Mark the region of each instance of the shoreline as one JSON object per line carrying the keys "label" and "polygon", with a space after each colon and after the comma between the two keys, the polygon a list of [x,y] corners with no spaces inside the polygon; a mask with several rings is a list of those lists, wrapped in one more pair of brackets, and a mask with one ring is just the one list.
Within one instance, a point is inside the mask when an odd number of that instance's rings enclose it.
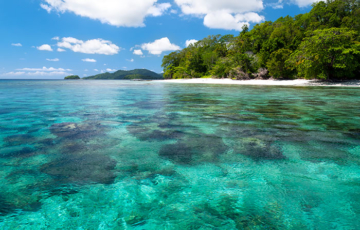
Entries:
{"label": "shoreline", "polygon": [[192,84],[212,84],[235,85],[245,85],[268,86],[325,86],[346,87],[360,87],[360,80],[355,80],[339,82],[328,82],[316,80],[306,80],[302,79],[290,80],[239,80],[223,79],[201,78],[194,79],[175,79],[156,81],[157,82],[169,83]]}

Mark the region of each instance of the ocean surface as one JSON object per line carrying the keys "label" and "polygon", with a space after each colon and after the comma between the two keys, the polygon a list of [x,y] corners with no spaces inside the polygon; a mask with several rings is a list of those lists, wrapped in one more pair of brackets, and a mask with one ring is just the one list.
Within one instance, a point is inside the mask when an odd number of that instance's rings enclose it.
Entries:
{"label": "ocean surface", "polygon": [[125,229],[129,230],[196,229],[206,230],[261,229],[360,229],[360,90],[356,88],[246,86],[192,85],[155,82],[109,81],[19,81],[1,80],[0,85],[0,229]]}

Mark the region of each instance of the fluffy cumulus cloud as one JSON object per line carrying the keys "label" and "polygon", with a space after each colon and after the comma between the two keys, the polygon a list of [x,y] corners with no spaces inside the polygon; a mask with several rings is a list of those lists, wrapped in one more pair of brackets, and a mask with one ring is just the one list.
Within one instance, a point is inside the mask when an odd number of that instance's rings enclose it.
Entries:
{"label": "fluffy cumulus cloud", "polygon": [[66,50],[61,48],[58,48],[57,51],[60,52],[66,52]]}
{"label": "fluffy cumulus cloud", "polygon": [[23,45],[20,43],[12,43],[11,45],[13,46],[20,47]]}
{"label": "fluffy cumulus cloud", "polygon": [[191,39],[190,40],[186,40],[186,47],[187,47],[192,44],[194,44],[199,40]]}
{"label": "fluffy cumulus cloud", "polygon": [[258,23],[266,19],[255,12],[260,12],[264,8],[262,0],[224,0],[220,1],[216,0],[175,0],[175,2],[181,9],[183,14],[188,15],[192,15],[200,17],[204,17],[204,25],[210,28],[222,29],[231,30],[235,30],[239,31],[242,29],[243,25],[247,25],[251,22]]}
{"label": "fluffy cumulus cloud", "polygon": [[160,16],[170,8],[172,4],[166,3],[157,3],[158,0],[87,0],[43,0],[43,2],[40,6],[48,12],[55,11],[60,13],[71,12],[83,17],[87,17],[96,20],[98,20],[104,23],[116,26],[133,27],[140,27],[144,26],[144,19],[148,16]]}
{"label": "fluffy cumulus cloud", "polygon": [[85,58],[87,59],[82,59],[83,62],[91,62],[95,63],[97,61],[95,59]]}
{"label": "fluffy cumulus cloud", "polygon": [[171,43],[169,39],[166,37],[159,39],[151,43],[145,43],[141,45],[141,47],[143,50],[147,50],[150,54],[159,55],[163,52],[167,51],[171,51],[180,50],[180,47],[176,45]]}
{"label": "fluffy cumulus cloud", "polygon": [[39,50],[44,51],[53,51],[53,50],[50,45],[46,44],[44,44],[36,48]]}
{"label": "fluffy cumulus cloud", "polygon": [[57,43],[57,47],[69,49],[75,52],[83,53],[88,54],[97,54],[112,55],[116,54],[120,52],[120,47],[114,44],[110,41],[105,40],[101,39],[95,39],[84,41],[71,37],[66,37]]}
{"label": "fluffy cumulus cloud", "polygon": [[55,59],[46,59],[47,61],[58,62],[60,60],[57,58],[53,58]]}
{"label": "fluffy cumulus cloud", "polygon": [[241,31],[243,26],[245,25],[249,26],[249,22],[260,23],[258,22],[264,21],[264,17],[259,15],[256,13],[251,12],[243,14],[238,14],[234,15],[221,11],[213,13],[211,13],[206,15],[204,19],[204,25],[210,28],[216,29],[220,29],[233,30]]}
{"label": "fluffy cumulus cloud", "polygon": [[113,69],[107,68],[106,71],[109,72],[115,72],[116,70],[117,69]]}
{"label": "fluffy cumulus cloud", "polygon": [[133,52],[133,54],[141,56],[142,54],[143,56],[143,53],[141,49],[135,49]]}

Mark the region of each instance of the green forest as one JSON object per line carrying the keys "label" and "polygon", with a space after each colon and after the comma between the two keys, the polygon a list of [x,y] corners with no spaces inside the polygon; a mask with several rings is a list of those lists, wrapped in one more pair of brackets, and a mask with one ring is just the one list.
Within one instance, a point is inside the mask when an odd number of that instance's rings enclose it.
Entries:
{"label": "green forest", "polygon": [[214,78],[230,78],[239,80],[258,79],[267,79],[271,77],[277,79],[293,79],[298,78],[332,80],[347,80],[360,78],[360,0],[327,0],[329,1],[314,3],[310,12],[292,17],[288,16],[279,18],[274,22],[268,21],[255,25],[251,30],[245,25],[238,36],[228,35],[223,36],[217,35],[205,38],[180,51],[173,52],[163,57],[162,66],[164,70],[164,78],[168,79],[213,77]]}

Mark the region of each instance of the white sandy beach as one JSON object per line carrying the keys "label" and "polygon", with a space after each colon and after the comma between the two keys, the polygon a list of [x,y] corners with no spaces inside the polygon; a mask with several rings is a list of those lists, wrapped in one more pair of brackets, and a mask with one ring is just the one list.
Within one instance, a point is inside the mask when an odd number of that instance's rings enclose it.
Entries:
{"label": "white sandy beach", "polygon": [[302,79],[292,80],[240,80],[222,79],[200,78],[197,79],[175,79],[160,81],[166,83],[173,83],[196,84],[216,84],[239,85],[248,85],[271,86],[327,86],[350,87],[360,87],[360,80],[353,81],[335,82],[326,82],[314,80],[306,80]]}

